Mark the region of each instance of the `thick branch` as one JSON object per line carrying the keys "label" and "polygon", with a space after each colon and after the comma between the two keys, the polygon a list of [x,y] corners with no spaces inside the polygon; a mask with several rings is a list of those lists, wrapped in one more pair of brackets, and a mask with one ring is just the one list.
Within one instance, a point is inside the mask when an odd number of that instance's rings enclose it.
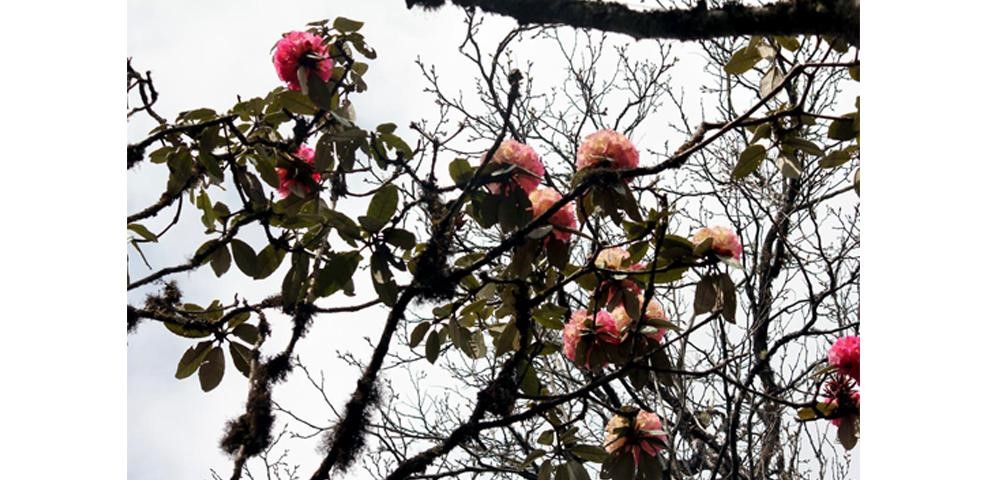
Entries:
{"label": "thick branch", "polygon": [[[514,18],[521,24],[562,24],[574,27],[595,29],[626,34],[638,39],[649,38],[685,40],[701,40],[744,35],[825,35],[842,37],[854,45],[859,45],[859,0],[816,1],[810,0],[782,1],[761,6],[747,6],[731,2],[720,8],[710,9],[703,6],[687,9],[637,11],[619,3],[565,0],[450,0],[454,4],[466,8],[479,8],[484,11]],[[427,7],[442,3],[435,0],[405,0],[408,7],[418,6]]]}

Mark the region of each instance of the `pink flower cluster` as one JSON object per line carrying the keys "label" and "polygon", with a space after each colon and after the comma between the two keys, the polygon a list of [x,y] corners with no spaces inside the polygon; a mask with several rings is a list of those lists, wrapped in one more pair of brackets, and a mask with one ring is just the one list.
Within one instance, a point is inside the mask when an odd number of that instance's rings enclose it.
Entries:
{"label": "pink flower cluster", "polygon": [[[597,312],[594,323],[585,309],[575,310],[563,331],[563,349],[566,357],[580,366],[591,369],[591,353],[611,345],[618,345],[635,336],[639,335],[659,343],[666,333],[666,329],[648,325],[648,320],[668,320],[661,306],[654,298],[646,305],[645,317],[647,325],[636,325],[636,319],[632,318],[621,304],[610,312],[603,310]],[[579,358],[579,346],[583,346],[583,355]],[[640,294],[639,301],[641,308],[644,298]],[[607,366],[607,362],[595,366]]]}
{"label": "pink flower cluster", "polygon": [[631,423],[629,417],[619,414],[612,417],[606,425],[606,433],[604,448],[609,454],[622,453],[632,453],[635,465],[639,464],[641,455],[656,456],[665,445],[667,441],[667,435],[662,429],[662,421],[656,413],[640,410]]}
{"label": "pink flower cluster", "polygon": [[[625,335],[634,333],[635,324],[633,325],[634,320],[627,312],[624,305],[620,303],[611,313],[620,332]],[[649,320],[656,320],[669,321],[659,302],[655,299],[651,299],[646,308],[644,317]],[[643,332],[645,337],[659,343],[668,330],[661,328],[651,331],[656,327],[647,327],[651,329],[649,333]],[[644,299],[643,294],[638,296],[641,309]]]}
{"label": "pink flower cluster", "polygon": [[293,31],[285,34],[281,40],[276,44],[273,62],[279,78],[286,83],[288,89],[297,91],[301,89],[297,72],[300,66],[306,68],[308,72],[313,70],[322,81],[327,82],[332,75],[333,63],[323,38],[308,32]]}
{"label": "pink flower cluster", "polygon": [[628,169],[637,167],[639,163],[639,153],[631,141],[622,134],[613,130],[603,129],[588,135],[578,149],[576,166],[578,170],[599,167],[605,167],[613,169]]}
{"label": "pink flower cluster", "polygon": [[[512,181],[527,193],[533,192],[539,185],[545,173],[545,168],[539,156],[531,146],[510,139],[503,141],[493,154],[491,162],[499,164],[515,165],[517,169],[512,176]],[[492,183],[487,186],[494,193],[500,193],[503,186],[498,183]]]}
{"label": "pink flower cluster", "polygon": [[741,258],[742,250],[742,246],[738,237],[731,229],[719,226],[701,228],[695,233],[692,240],[696,244],[700,244],[709,238],[713,239],[711,246],[711,250],[719,256],[728,258],[738,262]]}
{"label": "pink flower cluster", "polygon": [[838,412],[836,417],[832,419],[832,424],[838,427],[845,421],[855,421],[859,415],[860,405],[860,392],[855,389],[860,381],[860,336],[847,336],[838,339],[830,348],[828,352],[828,360],[830,365],[836,368],[837,374],[826,383],[824,390],[824,403],[835,406]]}
{"label": "pink flower cluster", "polygon": [[835,367],[840,374],[847,375],[855,379],[858,384],[860,380],[860,336],[846,336],[837,340],[828,351],[828,358],[829,364]]}
{"label": "pink flower cluster", "polygon": [[[621,266],[629,260],[630,255],[627,250],[621,247],[613,247],[600,251],[595,260],[596,267],[603,269],[633,272],[645,270],[646,266],[641,263],[632,264],[627,267]],[[623,290],[627,290],[639,295],[642,290],[638,283],[632,279],[627,278],[619,280],[609,279],[604,280],[600,286],[601,291],[604,292],[606,305],[612,305],[621,298],[620,295]]]}
{"label": "pink flower cluster", "polygon": [[[572,234],[569,230],[575,229],[577,225],[573,203],[568,203],[550,216],[549,223],[554,227],[552,235],[557,239],[563,242],[569,242],[571,238]],[[535,189],[530,193],[529,198],[532,205],[532,215],[535,218],[543,214],[554,204],[561,200],[562,196],[552,188],[540,187]]]}
{"label": "pink flower cluster", "polygon": [[[278,192],[282,198],[288,197],[291,193],[294,186],[296,186],[308,193],[309,189],[307,185],[299,180],[297,175],[290,175],[289,169],[279,167],[275,169],[279,179],[279,183]],[[315,151],[311,148],[302,144],[295,153],[296,157],[311,165],[315,162]],[[312,179],[316,182],[321,181],[321,176],[319,172],[312,172]]]}
{"label": "pink flower cluster", "polygon": [[[574,312],[563,330],[563,343],[565,356],[579,365],[589,366],[592,352],[596,349],[602,348],[606,344],[616,345],[622,342],[622,337],[614,319],[611,314],[605,311],[599,311],[593,321],[584,308]],[[582,342],[585,347],[584,358],[578,359],[578,347]]]}

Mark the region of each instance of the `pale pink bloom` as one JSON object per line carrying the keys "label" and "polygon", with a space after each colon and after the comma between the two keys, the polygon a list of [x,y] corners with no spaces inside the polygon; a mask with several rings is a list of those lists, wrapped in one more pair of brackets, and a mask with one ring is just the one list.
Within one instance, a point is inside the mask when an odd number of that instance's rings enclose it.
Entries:
{"label": "pale pink bloom", "polygon": [[731,229],[719,226],[701,228],[695,233],[692,241],[696,244],[700,244],[709,238],[713,239],[711,246],[711,250],[718,255],[722,257],[727,257],[738,262],[741,258],[742,246],[738,237]]}
{"label": "pale pink bloom", "polygon": [[[571,238],[571,232],[567,229],[574,230],[577,224],[575,216],[573,203],[569,202],[550,216],[549,220],[549,224],[555,227],[553,230],[553,236],[563,242],[568,242]],[[532,212],[534,219],[544,213],[553,205],[561,200],[562,196],[552,188],[541,187],[532,191],[529,196],[530,201],[532,205]]]}
{"label": "pale pink bloom", "polygon": [[[616,326],[623,335],[629,334],[633,326],[633,320],[625,309],[624,304],[620,303],[612,312],[612,315],[615,320]],[[666,316],[659,303],[656,299],[651,299],[646,309],[645,318],[659,320],[668,321]],[[662,328],[645,336],[659,343],[661,341],[667,330]],[[639,303],[641,307],[644,299],[643,295],[639,295]]]}
{"label": "pale pink bloom", "polygon": [[285,34],[276,45],[273,60],[279,78],[286,83],[288,89],[297,91],[301,89],[298,77],[297,71],[300,66],[305,67],[308,71],[315,71],[318,77],[325,82],[332,76],[333,62],[329,55],[328,47],[323,43],[323,38],[308,32],[293,31]]}
{"label": "pale pink bloom", "polygon": [[[510,139],[503,141],[493,155],[491,161],[498,164],[513,165],[517,167],[511,178],[525,193],[532,193],[539,185],[545,173],[545,168],[540,158],[533,148],[525,144]],[[503,186],[498,183],[492,183],[487,186],[493,193],[499,193]]]}
{"label": "pale pink bloom", "polygon": [[606,426],[606,435],[604,445],[604,449],[610,454],[620,450],[626,444],[626,436],[619,433],[619,429],[630,426],[629,420],[626,416],[620,415],[614,415],[608,422]]}
{"label": "pale pink bloom", "polygon": [[578,150],[576,166],[578,170],[596,167],[605,167],[613,169],[628,169],[637,167],[639,163],[639,153],[633,144],[622,134],[608,129],[603,129],[588,135],[584,140]]}
{"label": "pale pink bloom", "polygon": [[[645,270],[646,266],[642,263],[638,263],[625,267],[621,266],[629,259],[630,255],[627,250],[621,247],[612,247],[603,250],[595,257],[595,266],[603,269],[633,272]],[[638,295],[642,291],[639,285],[633,280],[627,278],[620,280],[604,280],[599,288],[605,292],[606,304],[612,304],[613,300],[620,294],[622,290],[629,290]]]}
{"label": "pale pink bloom", "polygon": [[620,270],[623,262],[625,262],[630,256],[627,250],[621,247],[613,247],[602,250],[596,257],[595,262],[596,267],[605,269],[616,270]]}
{"label": "pale pink bloom", "polygon": [[[629,418],[622,415],[616,415],[611,418],[606,426],[606,432],[604,448],[608,453],[613,454],[617,452],[631,453],[634,459],[634,463],[638,465],[641,455],[656,456],[665,445],[667,441],[667,435],[662,429],[662,421],[656,413],[639,410],[631,429]],[[622,432],[618,430],[625,428]]]}
{"label": "pale pink bloom", "polygon": [[828,351],[828,360],[831,365],[837,368],[839,373],[847,375],[855,379],[858,384],[860,380],[860,337],[858,335],[843,337],[837,340]]}
{"label": "pale pink bloom", "polygon": [[580,309],[573,312],[567,324],[565,324],[563,331],[563,347],[565,356],[570,360],[576,362],[576,353],[577,345],[581,340],[581,336],[585,328],[585,322],[588,316],[586,309]]}
{"label": "pale pink bloom", "polygon": [[[309,191],[308,186],[295,177],[290,177],[287,169],[280,167],[276,167],[275,169],[279,179],[279,184],[278,191],[281,197],[284,198],[290,195],[292,190],[292,185],[299,185],[307,192]],[[295,153],[296,157],[311,165],[315,162],[315,151],[311,148],[305,145],[301,145]],[[316,182],[320,182],[321,176],[319,172],[312,172],[312,179]]]}
{"label": "pale pink bloom", "polygon": [[[615,345],[621,343],[621,335],[611,315],[605,311],[599,311],[595,317],[594,325],[590,325],[589,316],[585,309],[580,309],[573,313],[563,332],[563,343],[565,356],[573,362],[587,366],[591,351],[606,344]],[[577,352],[578,342],[588,342],[585,349],[587,358],[577,359]]]}

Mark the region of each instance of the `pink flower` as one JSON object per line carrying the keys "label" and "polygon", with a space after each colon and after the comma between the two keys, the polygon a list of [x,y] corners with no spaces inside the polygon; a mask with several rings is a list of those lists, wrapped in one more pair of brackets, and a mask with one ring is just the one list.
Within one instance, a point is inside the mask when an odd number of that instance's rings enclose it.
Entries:
{"label": "pink flower", "polygon": [[[535,150],[527,145],[510,139],[503,141],[493,155],[491,162],[500,164],[515,165],[517,169],[512,176],[512,181],[527,193],[533,192],[539,185],[545,173],[544,165]],[[494,193],[499,193],[503,186],[498,183],[492,183],[487,186]]]}
{"label": "pink flower", "polygon": [[[563,332],[563,343],[565,356],[579,365],[589,366],[591,353],[595,348],[600,348],[606,344],[616,345],[621,343],[622,337],[611,314],[605,311],[599,311],[596,316],[593,325],[590,321],[589,315],[585,309],[580,309],[573,313]],[[581,359],[577,358],[578,345],[583,343],[585,347],[585,358]]]}
{"label": "pink flower", "polygon": [[[554,226],[553,232],[553,236],[563,242],[569,242],[572,234],[569,230],[574,230],[577,226],[573,203],[568,203],[550,216],[549,221],[550,225]],[[550,188],[541,187],[532,191],[529,196],[530,201],[532,205],[532,212],[534,218],[539,216],[546,212],[549,208],[560,200],[562,196],[554,190]]]}
{"label": "pink flower", "polygon": [[[839,427],[845,421],[853,421],[858,414],[859,413],[851,413],[844,416],[832,419],[831,422],[834,426]],[[849,408],[854,408],[858,412],[860,407],[860,394],[857,390],[850,394],[851,400],[855,407],[846,407]],[[831,398],[827,398],[824,403],[833,404],[837,403],[835,399]]]}
{"label": "pink flower", "polygon": [[[627,312],[624,305],[621,303],[611,312],[617,327],[623,335],[629,334],[634,327],[633,323],[634,321]],[[651,299],[646,309],[645,318],[648,319],[669,321],[659,303],[656,299]],[[652,333],[644,334],[645,337],[660,343],[668,329],[661,328]],[[639,303],[642,308],[644,297],[639,295]]]}
{"label": "pink flower", "polygon": [[[642,263],[637,263],[624,268],[622,265],[627,262],[630,256],[627,250],[620,247],[612,247],[599,252],[595,259],[595,263],[596,267],[609,270],[615,270],[633,272],[644,270],[647,267]],[[612,305],[614,300],[617,301],[620,293],[624,290],[628,290],[633,292],[638,295],[642,290],[639,284],[628,278],[619,280],[615,279],[608,279],[603,281],[600,286],[600,290],[604,292],[606,305]]]}
{"label": "pink flower", "polygon": [[713,239],[711,250],[718,255],[722,257],[726,257],[738,262],[741,258],[742,246],[738,237],[731,229],[725,227],[717,226],[715,227],[707,227],[699,229],[695,234],[692,240],[695,244],[700,244],[709,238]]}
{"label": "pink flower", "polygon": [[[294,185],[309,194],[309,186],[299,180],[297,175],[291,175],[287,168],[277,167],[275,169],[279,179],[279,183],[278,192],[282,198],[288,197],[292,192]],[[296,157],[311,165],[315,162],[315,151],[311,148],[302,144],[295,153]],[[320,181],[321,177],[319,172],[312,172],[312,179],[316,182]]]}
{"label": "pink flower", "polygon": [[273,60],[279,78],[284,81],[289,89],[297,91],[301,89],[297,73],[298,67],[305,67],[308,72],[314,70],[319,78],[326,82],[331,77],[333,62],[329,55],[328,48],[323,42],[323,38],[308,32],[293,31],[285,34],[276,45]]}
{"label": "pink flower", "polygon": [[855,386],[852,380],[847,376],[840,374],[834,376],[827,381],[824,387],[824,398],[823,402],[827,405],[834,405],[835,408],[829,416],[836,416],[830,420],[832,424],[838,427],[845,421],[853,421],[860,415],[860,393],[855,390]]}
{"label": "pink flower", "polygon": [[662,421],[656,413],[640,410],[637,414],[631,427],[630,418],[621,414],[613,416],[606,426],[606,436],[604,446],[605,450],[611,454],[618,452],[631,453],[634,459],[634,463],[638,466],[640,457],[643,453],[652,457],[657,455],[667,442],[667,435],[662,429]]}
{"label": "pink flower", "polygon": [[621,269],[623,264],[630,256],[627,250],[621,247],[612,247],[603,250],[596,256],[595,261],[596,267],[604,269],[617,270]]}
{"label": "pink flower", "polygon": [[828,351],[828,361],[833,366],[842,374],[847,375],[855,379],[858,384],[860,380],[860,336],[845,336],[837,340]]}
{"label": "pink flower", "polygon": [[596,167],[605,167],[613,169],[626,169],[638,167],[639,161],[639,153],[630,141],[622,134],[607,128],[588,135],[578,150],[577,159],[577,170]]}

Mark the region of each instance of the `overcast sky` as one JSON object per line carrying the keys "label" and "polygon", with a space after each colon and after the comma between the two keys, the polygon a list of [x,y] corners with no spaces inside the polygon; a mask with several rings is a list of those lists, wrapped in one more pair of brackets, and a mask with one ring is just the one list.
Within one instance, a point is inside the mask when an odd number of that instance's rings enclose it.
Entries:
{"label": "overcast sky", "polygon": [[[271,63],[269,50],[283,32],[304,28],[306,22],[340,15],[367,22],[362,32],[379,54],[365,77],[370,91],[354,97],[358,123],[366,129],[385,122],[396,122],[402,134],[410,121],[433,117],[433,99],[421,92],[424,83],[413,61],[418,55],[428,64],[435,64],[445,85],[460,86],[470,93],[473,73],[456,51],[464,35],[463,11],[448,7],[438,12],[408,11],[401,0],[343,1],[154,1],[130,1],[128,11],[127,53],[138,70],[151,70],[161,96],[155,110],[170,119],[181,111],[207,106],[223,112],[240,97],[262,96],[279,84]],[[242,411],[247,383],[229,364],[224,382],[210,394],[201,392],[195,375],[181,381],[174,379],[175,364],[191,342],[168,333],[161,325],[148,322],[128,338],[128,477],[139,480],[208,478],[211,467],[229,477],[230,462],[217,447],[224,422]],[[336,352],[345,350],[360,355],[370,351],[363,337],[376,337],[385,315],[379,311],[319,320],[296,352],[327,372],[332,402],[339,407],[351,391],[358,372],[344,366]],[[218,283],[209,267],[176,276],[189,301],[205,305],[216,297],[229,304],[234,293],[255,302],[279,290],[280,272],[263,282],[250,281],[234,268]],[[164,248],[151,245],[144,251],[155,269],[183,262],[205,239],[195,214],[167,235]],[[133,212],[155,201],[164,187],[163,169],[146,163],[128,173],[128,212]],[[330,415],[306,382],[295,378],[275,389],[276,400],[317,420]],[[675,46],[682,61],[672,73],[686,86],[700,77],[700,61],[684,43]],[[301,464],[302,475],[307,478],[319,459],[314,441],[289,443],[293,461]],[[482,38],[492,39],[505,33],[515,22],[488,16]],[[356,297],[333,296],[331,304],[353,304],[370,298],[368,284],[362,280]],[[556,58],[554,50],[545,44],[528,49],[517,60]],[[153,124],[141,116],[128,124],[129,141],[141,138]],[[130,249],[129,273],[133,279],[149,273]],[[276,315],[273,345],[284,346],[286,335]],[[247,230],[247,240],[257,247],[264,242],[258,231]],[[139,305],[148,288],[128,293],[130,303]],[[555,82],[552,69],[532,81]],[[150,227],[164,224],[166,217],[145,223]],[[350,476],[361,479],[363,472],[356,467]],[[663,138],[653,138],[654,148],[660,149]],[[665,120],[650,120],[660,129]],[[642,148],[645,138],[633,138]]]}

